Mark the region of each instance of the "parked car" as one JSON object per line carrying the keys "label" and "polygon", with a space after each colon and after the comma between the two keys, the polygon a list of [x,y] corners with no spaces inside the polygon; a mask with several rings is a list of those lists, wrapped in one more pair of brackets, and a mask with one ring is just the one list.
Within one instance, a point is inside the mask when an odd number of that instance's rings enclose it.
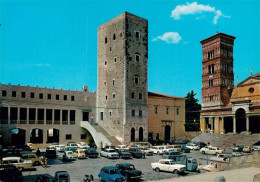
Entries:
{"label": "parked car", "polygon": [[152,156],[154,154],[152,150],[150,148],[144,147],[140,147],[141,151],[144,153],[145,153],[146,156]]}
{"label": "parked car", "polygon": [[133,158],[145,158],[145,153],[140,150],[140,148],[137,148],[133,147],[135,148],[130,148],[129,151]]}
{"label": "parked car", "polygon": [[66,147],[65,145],[58,145],[57,147],[56,145],[56,150],[59,152],[64,152]]}
{"label": "parked car", "polygon": [[182,164],[186,166],[186,170],[189,171],[196,172],[200,172],[200,170],[198,168],[198,163],[196,159],[191,157],[187,157],[186,155],[180,154],[181,155],[176,155],[172,156],[172,160],[173,160],[178,164]]}
{"label": "parked car", "polygon": [[119,158],[124,158],[122,159],[129,158],[127,159],[131,158],[131,153],[130,155],[129,149],[124,148],[126,149],[121,148],[123,149],[119,149],[115,150],[119,153]]}
{"label": "parked car", "polygon": [[203,142],[192,142],[201,148],[205,147],[206,145],[207,147],[207,144]]}
{"label": "parked car", "polygon": [[95,143],[94,142],[90,142],[88,145],[91,147],[89,148],[93,148],[97,149],[97,147]]}
{"label": "parked car", "polygon": [[115,148],[118,149],[128,149],[127,145],[119,145]]}
{"label": "parked car", "polygon": [[151,152],[152,150],[154,154],[159,154],[157,155],[161,154],[162,155],[164,151],[164,147],[162,146],[153,146],[149,149],[151,149]]}
{"label": "parked car", "polygon": [[233,152],[242,152],[244,147],[243,145],[237,145],[232,148]]}
{"label": "parked car", "polygon": [[253,151],[260,151],[260,146],[254,146],[252,147]]}
{"label": "parked car", "polygon": [[89,145],[85,142],[79,142],[78,144],[79,148],[81,146],[87,146]]}
{"label": "parked car", "polygon": [[16,166],[12,165],[0,165],[0,181],[13,182],[21,182],[23,180],[23,176],[21,171],[19,169],[18,170]]}
{"label": "parked car", "polygon": [[225,161],[229,161],[232,156],[232,154],[219,154],[215,157],[210,158],[210,160],[214,160]]}
{"label": "parked car", "polygon": [[86,159],[87,157],[85,153],[85,150],[79,149],[77,149],[73,154],[75,158],[82,159]]}
{"label": "parked car", "polygon": [[13,164],[14,165],[20,170],[23,171],[21,170],[27,169],[31,169],[32,167],[32,161],[28,160],[24,161],[24,160],[20,158],[22,157],[4,157],[2,160],[2,164],[5,165]]}
{"label": "parked car", "polygon": [[181,145],[182,152],[185,153],[190,153],[190,150],[192,150],[184,145]]}
{"label": "parked car", "polygon": [[34,166],[37,166],[43,164],[43,163],[40,157],[38,157],[35,153],[29,152],[20,152],[20,155],[22,159],[26,161],[27,160],[31,161]]}
{"label": "parked car", "polygon": [[44,155],[48,158],[56,158],[57,157],[56,148],[46,148],[46,155]]}
{"label": "parked car", "polygon": [[85,145],[81,146],[79,146],[78,149],[81,149],[85,151],[89,149],[90,147],[87,145],[83,146]]}
{"label": "parked car", "polygon": [[134,165],[132,164],[126,163],[122,163],[120,164],[116,164],[116,166],[120,171],[121,174],[126,177],[127,181],[136,181],[140,179],[142,174],[142,171],[138,170],[136,170]]}
{"label": "parked car", "polygon": [[76,160],[76,156],[75,158],[72,151],[65,151],[63,155],[63,160],[67,161],[71,161]]}
{"label": "parked car", "polygon": [[23,151],[32,151],[32,149],[27,145],[19,145],[15,146],[16,148],[17,149],[21,149]]}
{"label": "parked car", "polygon": [[105,149],[101,151],[100,154],[101,157],[106,157],[110,159],[119,158],[119,154],[117,153],[115,149]]}
{"label": "parked car", "polygon": [[70,182],[70,176],[68,172],[66,171],[59,171],[55,172],[55,173],[53,181],[56,182]]}
{"label": "parked car", "polygon": [[75,149],[77,148],[73,147],[66,146],[65,149],[65,151],[70,151],[75,152],[77,150]]}
{"label": "parked car", "polygon": [[26,143],[27,147],[28,145],[31,150],[32,150],[36,149],[33,143]]}
{"label": "parked car", "polygon": [[199,150],[201,148],[197,145],[192,143],[188,144],[187,143],[186,147],[191,149],[192,150]]}
{"label": "parked car", "polygon": [[78,145],[75,143],[68,143],[67,146],[70,147],[74,147],[76,151],[77,148],[78,150]]}
{"label": "parked car", "polygon": [[224,153],[224,150],[222,150],[217,147],[209,147],[205,149],[205,154],[209,154],[216,155]]}
{"label": "parked car", "polygon": [[89,149],[85,150],[85,153],[87,157],[92,158],[97,158],[99,154],[98,153],[95,148],[87,148]]}
{"label": "parked car", "polygon": [[156,171],[157,172],[163,171],[172,172],[175,174],[183,173],[186,169],[186,166],[182,164],[177,164],[174,160],[168,159],[162,159],[160,160],[158,161],[160,162],[151,163],[152,169]]}
{"label": "parked car", "polygon": [[103,167],[99,173],[98,176],[100,181],[103,181],[108,182],[113,181],[120,182],[125,181],[125,177],[122,175],[117,167],[109,166],[105,167]]}
{"label": "parked car", "polygon": [[202,148],[201,147],[200,152],[203,154],[205,154],[205,151],[208,150],[209,147],[213,147],[211,146],[206,146]]}
{"label": "parked car", "polygon": [[248,146],[244,146],[243,150],[242,151],[246,153],[249,153],[253,151],[252,147]]}
{"label": "parked car", "polygon": [[176,155],[180,155],[180,153],[176,151],[166,151],[165,153],[164,151],[162,158],[165,159],[174,159],[172,158]]}

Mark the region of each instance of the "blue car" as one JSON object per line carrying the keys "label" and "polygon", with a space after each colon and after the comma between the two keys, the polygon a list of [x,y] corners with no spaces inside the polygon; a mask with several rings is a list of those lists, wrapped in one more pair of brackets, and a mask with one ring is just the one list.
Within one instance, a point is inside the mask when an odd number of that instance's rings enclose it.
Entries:
{"label": "blue car", "polygon": [[103,167],[99,173],[98,175],[100,180],[100,181],[104,181],[106,182],[110,181],[121,182],[126,180],[124,176],[122,175],[121,174],[118,168],[111,166],[106,166],[108,167]]}

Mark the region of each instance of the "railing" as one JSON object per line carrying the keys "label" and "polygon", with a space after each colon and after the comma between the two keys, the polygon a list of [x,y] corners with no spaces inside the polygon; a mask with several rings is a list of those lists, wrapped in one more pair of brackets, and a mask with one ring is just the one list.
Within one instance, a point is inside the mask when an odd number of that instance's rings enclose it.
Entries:
{"label": "railing", "polygon": [[35,124],[35,120],[29,120],[29,124]]}
{"label": "railing", "polygon": [[10,124],[17,124],[19,122],[16,120],[10,120]]}
{"label": "railing", "polygon": [[44,124],[44,120],[38,120],[38,124]]}
{"label": "railing", "polygon": [[54,124],[59,125],[60,125],[60,121],[54,121]]}
{"label": "railing", "polygon": [[75,125],[75,121],[70,121],[70,125]]}
{"label": "railing", "polygon": [[62,121],[62,125],[68,125],[68,121]]}
{"label": "railing", "polygon": [[52,124],[52,120],[46,120],[46,124],[51,125]]}
{"label": "railing", "polygon": [[0,120],[0,124],[8,124],[8,120]]}
{"label": "railing", "polygon": [[27,122],[27,120],[20,120],[20,124],[26,124]]}

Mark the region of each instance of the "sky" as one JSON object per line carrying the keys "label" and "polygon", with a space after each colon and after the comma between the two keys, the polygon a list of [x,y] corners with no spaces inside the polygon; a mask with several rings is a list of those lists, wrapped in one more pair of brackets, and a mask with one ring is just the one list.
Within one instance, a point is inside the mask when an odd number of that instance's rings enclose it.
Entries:
{"label": "sky", "polygon": [[179,1],[175,0],[56,0],[0,0],[0,83],[5,84],[11,83],[13,85],[34,86],[61,89],[82,90],[83,85],[88,85],[90,92],[97,91],[97,28],[120,14],[126,11],[148,20],[148,90],[174,96],[184,97],[192,90],[197,93],[196,97],[201,101],[202,51],[200,41],[217,33],[222,32],[236,37],[234,44],[234,79],[235,85],[250,76],[251,69],[254,75],[260,71],[260,0]]}

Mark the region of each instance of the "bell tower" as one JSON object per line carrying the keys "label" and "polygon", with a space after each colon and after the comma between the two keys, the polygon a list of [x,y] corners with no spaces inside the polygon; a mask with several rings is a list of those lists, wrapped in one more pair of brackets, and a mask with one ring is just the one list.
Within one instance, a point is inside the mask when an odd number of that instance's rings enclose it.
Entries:
{"label": "bell tower", "polygon": [[233,60],[234,62],[233,55],[233,49],[235,37],[222,33],[218,33],[214,35],[201,41],[202,47],[202,52],[203,56],[202,61],[203,70],[202,77],[202,109],[215,108],[223,107],[229,103],[230,98],[232,89],[234,85]]}

